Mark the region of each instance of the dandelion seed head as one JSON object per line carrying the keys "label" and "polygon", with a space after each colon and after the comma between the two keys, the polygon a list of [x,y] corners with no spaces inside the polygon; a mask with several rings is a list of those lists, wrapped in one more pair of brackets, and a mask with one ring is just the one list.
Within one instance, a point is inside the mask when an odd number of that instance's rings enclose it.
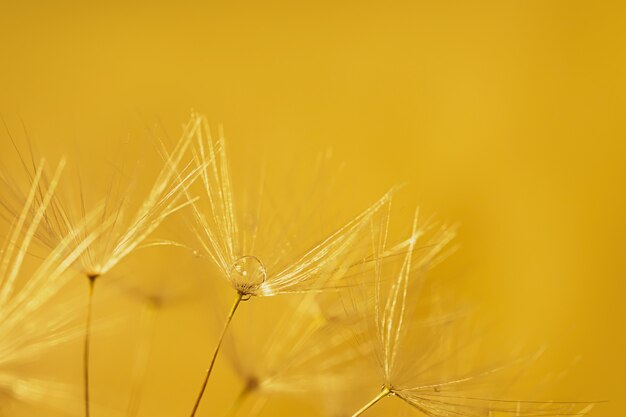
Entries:
{"label": "dandelion seed head", "polygon": [[[345,276],[358,268],[362,259],[368,255],[370,247],[367,242],[368,230],[371,221],[391,198],[392,192],[385,194],[366,209],[342,222],[321,218],[320,204],[326,206],[327,192],[324,188],[332,182],[325,179],[333,170],[326,166],[329,155],[325,155],[308,175],[313,174],[310,184],[295,186],[288,181],[276,190],[272,187],[264,169],[252,182],[244,183],[242,188],[238,188],[231,171],[226,142],[220,130],[218,140],[213,140],[208,122],[205,117],[194,114],[190,123],[195,139],[192,151],[196,165],[201,170],[202,197],[192,204],[194,222],[192,228],[198,251],[218,267],[223,277],[240,293],[251,296],[271,296],[287,293],[299,293],[341,288],[346,285]],[[281,174],[281,178],[294,176]]]}
{"label": "dandelion seed head", "polygon": [[[91,166],[85,171],[80,170],[79,164],[74,165],[76,182],[65,180],[58,184],[58,178],[52,178],[44,169],[37,176],[27,159],[18,151],[18,156],[21,160],[30,185],[35,184],[31,210],[26,214],[25,221],[32,223],[37,208],[43,205],[42,198],[51,187],[60,189],[50,197],[33,236],[47,251],[56,247],[66,238],[69,243],[64,245],[66,255],[80,245],[90,233],[98,230],[98,237],[80,255],[73,266],[92,279],[108,273],[129,255],[139,249],[145,240],[157,230],[167,217],[189,205],[192,199],[185,191],[199,174],[200,167],[193,169],[184,160],[188,155],[187,151],[193,137],[193,128],[189,126],[184,130],[181,138],[170,152],[161,142],[159,150],[164,161],[152,180],[147,182],[147,192],[143,191],[143,175],[128,175],[123,166],[113,170],[104,188],[100,186],[85,186],[85,178],[94,183],[100,170]],[[16,208],[28,199],[21,188],[13,185],[16,190],[1,191],[2,200],[7,196],[7,203],[1,202],[0,208],[14,217],[17,213]],[[0,173],[0,182],[5,183],[9,181],[6,175]],[[31,159],[35,150],[31,148]],[[4,217],[8,216],[4,213],[0,213]]]}
{"label": "dandelion seed head", "polygon": [[[19,402],[47,402],[54,396],[55,386],[53,380],[34,378],[26,365],[42,357],[51,349],[77,337],[83,331],[71,326],[76,316],[74,303],[58,301],[58,295],[73,276],[70,269],[73,264],[102,231],[97,229],[90,233],[78,228],[76,235],[71,234],[60,239],[59,243],[32,270],[25,267],[26,256],[32,244],[37,229],[45,219],[44,213],[51,202],[64,164],[60,163],[46,190],[36,199],[44,167],[42,162],[37,168],[31,186],[20,213],[15,216],[8,236],[0,252],[0,397],[7,398],[2,403],[12,400]],[[57,391],[62,398],[67,391],[61,386]],[[86,236],[74,246],[74,239],[79,235]]]}
{"label": "dandelion seed head", "polygon": [[398,398],[424,415],[432,417],[451,417],[487,415],[526,416],[558,416],[563,415],[582,416],[590,410],[592,403],[524,401],[501,399],[501,390],[511,384],[505,373],[511,364],[484,366],[476,351],[478,341],[476,325],[452,299],[448,299],[443,288],[427,278],[429,271],[447,255],[449,244],[455,236],[455,230],[429,221],[420,222],[416,212],[410,237],[389,251],[387,247],[389,224],[387,219],[372,228],[372,240],[379,260],[386,259],[398,249],[405,255],[392,262],[378,265],[374,271],[376,284],[371,287],[351,287],[349,292],[361,294],[347,302],[348,308],[361,311],[360,318],[371,327],[368,333],[374,341],[371,357],[377,380],[382,383],[384,396]]}

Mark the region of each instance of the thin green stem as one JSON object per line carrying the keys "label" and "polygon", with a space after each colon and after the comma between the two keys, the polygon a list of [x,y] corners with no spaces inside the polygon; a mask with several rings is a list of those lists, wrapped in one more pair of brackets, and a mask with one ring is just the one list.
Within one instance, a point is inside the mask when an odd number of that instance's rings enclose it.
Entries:
{"label": "thin green stem", "polygon": [[385,386],[377,396],[373,398],[373,399],[352,415],[352,417],[355,417],[359,416],[370,408],[382,399],[390,394],[391,392],[389,388]]}
{"label": "thin green stem", "polygon": [[242,293],[238,293],[234,303],[227,317],[225,324],[221,333],[219,337],[218,342],[211,359],[210,365],[208,369],[200,391],[193,408],[191,413],[191,417],[194,417],[196,413],[201,401],[207,386],[208,382],[210,376],[226,332],[233,317],[239,305],[242,300],[243,295]]}
{"label": "thin green stem", "polygon": [[88,275],[88,301],[86,319],[86,324],[84,341],[83,362],[84,390],[85,417],[90,417],[89,389],[89,371],[90,355],[91,323],[93,300],[93,296],[95,284],[98,275]]}

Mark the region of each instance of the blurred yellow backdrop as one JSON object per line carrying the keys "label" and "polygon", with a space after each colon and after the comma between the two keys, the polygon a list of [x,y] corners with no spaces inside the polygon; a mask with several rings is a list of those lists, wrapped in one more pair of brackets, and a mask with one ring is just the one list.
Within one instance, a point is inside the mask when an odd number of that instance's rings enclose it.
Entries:
{"label": "blurred yellow backdrop", "polygon": [[[290,155],[312,155],[331,146],[336,160],[347,162],[342,177],[338,201],[369,201],[393,183],[406,183],[405,191],[429,213],[460,225],[460,251],[447,261],[444,271],[460,275],[459,285],[482,306],[481,313],[496,319],[497,338],[522,340],[526,346],[547,346],[544,372],[568,369],[567,375],[554,389],[554,396],[587,400],[610,400],[592,412],[597,417],[626,413],[626,217],[626,144],[623,112],[626,108],[626,3],[605,1],[343,2],[142,2],[2,2],[0,17],[0,112],[13,135],[20,136],[23,122],[32,138],[50,153],[71,153],[77,144],[91,159],[129,137],[144,140],[155,125],[175,139],[192,108],[206,115],[214,125],[222,123],[235,151],[267,154],[272,162],[289,164]],[[186,415],[214,338],[206,329],[206,306],[164,314],[157,330],[153,365],[142,406],[143,416]],[[115,343],[102,341],[94,346],[94,397],[123,413],[127,398],[119,396],[129,382],[119,380],[119,370],[131,364],[125,335],[116,334]],[[223,384],[215,389],[232,398],[238,383],[223,359],[218,369]],[[272,415],[301,415],[300,405],[287,402],[273,408]],[[4,162],[12,149],[6,132],[1,133],[0,150]],[[182,274],[177,263],[166,268],[173,274]],[[135,259],[120,268],[130,268]]]}

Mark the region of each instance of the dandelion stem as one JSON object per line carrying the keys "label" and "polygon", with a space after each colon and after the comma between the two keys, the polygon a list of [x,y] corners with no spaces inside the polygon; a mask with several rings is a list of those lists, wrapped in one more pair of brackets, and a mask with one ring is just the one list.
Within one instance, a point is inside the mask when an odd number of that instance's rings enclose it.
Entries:
{"label": "dandelion stem", "polygon": [[156,327],[156,318],[158,311],[158,307],[156,303],[150,301],[144,304],[141,315],[141,328],[144,334],[142,335],[135,353],[135,358],[132,375],[132,385],[130,397],[127,410],[127,417],[135,417],[138,413],[141,400],[142,388],[146,376],[148,363],[151,353]]}
{"label": "dandelion stem", "polygon": [[373,399],[352,415],[352,417],[356,417],[359,416],[374,405],[379,401],[390,394],[391,392],[389,388],[385,386],[377,396],[373,398]]}
{"label": "dandelion stem", "polygon": [[91,326],[91,322],[94,288],[97,275],[87,275],[88,281],[88,299],[84,345],[83,360],[84,382],[84,395],[85,417],[90,417],[89,394],[89,372],[90,350]]}
{"label": "dandelion stem", "polygon": [[193,408],[191,413],[191,417],[194,417],[199,406],[207,386],[209,378],[211,374],[214,365],[223,340],[226,332],[238,306],[242,300],[243,294],[238,292],[237,296],[233,305],[228,315],[224,326],[219,338],[211,360],[210,365],[208,369],[200,391]]}

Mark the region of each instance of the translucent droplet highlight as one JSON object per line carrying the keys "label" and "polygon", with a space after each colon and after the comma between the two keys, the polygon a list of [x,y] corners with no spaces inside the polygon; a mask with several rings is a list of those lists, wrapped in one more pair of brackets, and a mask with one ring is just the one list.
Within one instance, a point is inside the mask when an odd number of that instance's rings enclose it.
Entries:
{"label": "translucent droplet highlight", "polygon": [[261,261],[254,256],[242,256],[233,263],[230,270],[230,280],[233,285],[243,296],[244,300],[248,299],[265,281],[267,277],[267,273],[265,267]]}

